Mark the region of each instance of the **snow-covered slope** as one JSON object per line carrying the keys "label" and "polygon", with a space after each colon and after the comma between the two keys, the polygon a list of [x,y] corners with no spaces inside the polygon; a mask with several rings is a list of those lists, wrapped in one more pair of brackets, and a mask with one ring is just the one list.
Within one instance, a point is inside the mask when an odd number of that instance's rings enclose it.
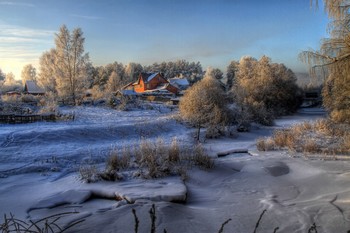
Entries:
{"label": "snow-covered slope", "polygon": [[[150,223],[149,210],[155,202],[157,218],[157,232],[162,232],[164,228],[169,232],[217,232],[224,220],[233,219],[225,227],[224,232],[253,232],[256,222],[263,210],[267,209],[257,232],[273,232],[276,226],[280,229],[276,232],[305,232],[315,222],[319,232],[345,232],[350,229],[350,187],[349,174],[350,166],[349,161],[337,161],[307,160],[303,158],[292,158],[285,152],[256,152],[255,141],[257,137],[269,135],[273,128],[280,128],[305,120],[312,120],[323,116],[318,112],[303,112],[291,117],[286,117],[277,121],[274,127],[255,127],[252,132],[239,134],[234,138],[207,140],[204,145],[208,152],[213,156],[218,152],[237,148],[250,150],[253,155],[245,154],[234,154],[215,159],[216,167],[209,171],[194,169],[189,172],[189,179],[184,183],[178,176],[150,181],[138,179],[115,182],[102,182],[91,184],[81,183],[76,172],[77,167],[88,160],[98,163],[103,162],[112,146],[120,147],[137,143],[143,137],[154,140],[160,137],[168,143],[176,136],[180,142],[189,144],[193,142],[191,135],[192,129],[188,129],[174,120],[169,112],[163,113],[153,110],[121,112],[103,108],[83,108],[65,109],[76,112],[75,122],[39,123],[20,125],[0,125],[0,205],[0,215],[12,212],[16,217],[37,219],[55,213],[74,211],[80,212],[61,221],[65,222],[84,217],[86,221],[73,227],[70,232],[134,232],[134,218],[131,211],[135,208],[140,221],[139,232],[150,232]],[[185,196],[186,202],[182,203]]]}

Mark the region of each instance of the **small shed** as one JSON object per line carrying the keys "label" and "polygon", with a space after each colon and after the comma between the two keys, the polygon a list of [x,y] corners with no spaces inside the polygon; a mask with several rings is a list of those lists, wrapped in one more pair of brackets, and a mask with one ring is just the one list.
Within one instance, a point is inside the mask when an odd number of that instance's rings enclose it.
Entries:
{"label": "small shed", "polygon": [[29,80],[28,79],[25,83],[24,92],[25,94],[38,95],[44,95],[45,93],[45,92],[42,88],[37,85],[35,81]]}
{"label": "small shed", "polygon": [[173,78],[169,79],[170,84],[176,87],[181,90],[186,90],[190,85],[189,80],[188,82],[187,78],[181,78],[175,77],[177,78]]}

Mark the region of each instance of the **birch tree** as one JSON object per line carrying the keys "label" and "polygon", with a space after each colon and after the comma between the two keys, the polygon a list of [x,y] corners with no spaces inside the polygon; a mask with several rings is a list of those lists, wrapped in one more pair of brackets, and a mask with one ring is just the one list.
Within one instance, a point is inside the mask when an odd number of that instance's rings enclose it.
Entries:
{"label": "birch tree", "polygon": [[110,76],[107,83],[107,90],[110,92],[116,92],[119,88],[121,85],[121,80],[119,74],[115,71],[113,71]]}
{"label": "birch tree", "polygon": [[43,53],[39,60],[40,66],[38,78],[38,83],[45,88],[45,90],[52,93],[56,95],[57,93],[56,74],[55,76],[56,67],[55,69],[56,50],[54,49],[50,49],[52,50]]}
{"label": "birch tree", "polygon": [[[84,46],[85,38],[83,37],[83,33],[81,29],[77,28],[70,32],[64,24],[55,36],[55,48],[49,51],[44,53],[40,59],[41,71],[40,78],[42,82],[46,79],[46,81],[51,80],[51,75],[55,82],[55,88],[59,97],[76,103],[77,98],[88,85],[87,81],[88,79],[90,63],[88,54],[84,52]],[[43,65],[47,65],[49,67],[43,67]]]}
{"label": "birch tree", "polygon": [[[329,112],[330,117],[335,121],[341,123],[346,123],[350,124],[350,40],[350,2],[347,0],[324,0],[325,11],[327,12],[331,21],[329,24],[330,38],[323,39],[320,49],[315,51],[310,50],[302,52],[300,55],[301,60],[310,65],[311,74],[315,74],[320,68],[326,73],[327,77],[322,89],[323,103],[325,107]],[[315,1],[311,1],[312,4]]]}
{"label": "birch tree", "polygon": [[7,73],[5,78],[4,85],[7,86],[12,86],[16,85],[15,75],[11,72],[9,73]]}
{"label": "birch tree", "polygon": [[22,70],[21,75],[23,86],[27,80],[31,80],[36,82],[38,80],[36,80],[37,78],[36,69],[32,64],[28,64],[24,66]]}
{"label": "birch tree", "polygon": [[67,28],[64,24],[60,29],[60,30],[55,39],[56,51],[57,58],[55,62],[56,62],[56,77],[57,89],[59,96],[71,98],[74,103],[75,103],[78,94],[84,88],[86,71],[89,60],[88,54],[84,53],[84,43],[85,39],[83,36],[83,31],[79,28],[74,29],[71,34]]}

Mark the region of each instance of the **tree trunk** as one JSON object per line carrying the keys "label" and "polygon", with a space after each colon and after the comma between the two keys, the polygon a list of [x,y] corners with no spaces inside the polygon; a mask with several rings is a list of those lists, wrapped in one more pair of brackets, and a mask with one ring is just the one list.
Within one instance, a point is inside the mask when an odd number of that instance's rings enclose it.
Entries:
{"label": "tree trunk", "polygon": [[196,126],[198,127],[197,132],[196,139],[198,143],[200,140],[200,133],[201,125]]}

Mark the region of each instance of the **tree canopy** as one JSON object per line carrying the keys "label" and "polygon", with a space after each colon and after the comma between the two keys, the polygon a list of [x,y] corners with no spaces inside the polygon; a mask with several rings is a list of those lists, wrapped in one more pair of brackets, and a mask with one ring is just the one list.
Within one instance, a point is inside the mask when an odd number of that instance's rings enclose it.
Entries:
{"label": "tree canopy", "polygon": [[[349,84],[350,80],[350,16],[349,12],[350,8],[350,2],[347,0],[324,0],[325,10],[331,20],[329,24],[330,38],[323,39],[320,49],[316,51],[311,50],[302,52],[300,55],[301,60],[310,65],[312,74],[315,74],[317,70],[322,69],[327,77],[322,91],[324,103],[323,103],[327,110],[329,111],[331,119],[337,122],[350,123],[350,88]],[[315,1],[311,1],[312,4]]]}
{"label": "tree canopy", "polygon": [[55,47],[41,56],[40,61],[40,81],[44,86],[54,90],[60,98],[72,100],[74,104],[77,97],[88,84],[89,69],[91,65],[89,61],[89,57],[87,53],[84,53],[84,46],[85,38],[83,37],[83,33],[81,29],[77,28],[70,32],[64,24],[55,37]]}
{"label": "tree canopy", "polygon": [[226,99],[225,94],[221,86],[219,81],[215,77],[215,73],[210,69],[206,71],[206,76],[200,81],[194,84],[191,88],[187,90],[180,102],[179,109],[182,117],[198,128],[196,139],[199,140],[200,131],[201,127],[207,126],[214,127],[222,123],[227,122],[229,115],[225,99]]}

